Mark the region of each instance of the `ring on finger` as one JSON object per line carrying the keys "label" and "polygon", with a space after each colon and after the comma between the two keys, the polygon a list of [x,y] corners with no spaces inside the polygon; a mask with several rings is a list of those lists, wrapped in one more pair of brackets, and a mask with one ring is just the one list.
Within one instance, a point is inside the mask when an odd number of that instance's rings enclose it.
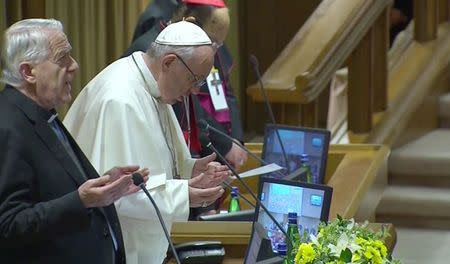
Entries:
{"label": "ring on finger", "polygon": [[207,207],[207,205],[208,205],[206,201],[204,201],[201,206],[201,207],[205,208],[203,207]]}

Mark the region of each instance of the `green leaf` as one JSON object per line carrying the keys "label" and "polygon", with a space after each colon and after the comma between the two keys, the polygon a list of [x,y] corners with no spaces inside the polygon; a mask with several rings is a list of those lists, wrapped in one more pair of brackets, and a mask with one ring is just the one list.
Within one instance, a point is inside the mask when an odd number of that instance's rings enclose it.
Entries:
{"label": "green leaf", "polygon": [[344,262],[345,263],[346,263],[350,262],[352,257],[352,253],[351,253],[350,249],[347,248],[341,252],[340,256],[340,260]]}

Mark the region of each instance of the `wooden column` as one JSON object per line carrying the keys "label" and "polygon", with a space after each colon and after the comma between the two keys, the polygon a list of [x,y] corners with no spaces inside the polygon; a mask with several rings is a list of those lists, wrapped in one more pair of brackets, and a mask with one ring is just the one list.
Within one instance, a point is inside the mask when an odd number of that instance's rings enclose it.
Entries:
{"label": "wooden column", "polygon": [[438,15],[438,0],[414,0],[414,9],[415,31],[415,39],[419,42],[424,42],[428,41],[433,40],[437,37]]}
{"label": "wooden column", "polygon": [[299,125],[306,127],[318,127],[318,120],[319,112],[318,101],[317,99],[309,103],[301,105],[301,124]]}
{"label": "wooden column", "polygon": [[450,1],[448,0],[439,0],[438,3],[438,22],[441,23],[446,22],[450,20]]}
{"label": "wooden column", "polygon": [[348,130],[356,134],[367,133],[372,129],[372,103],[373,71],[373,31],[370,30],[361,41],[351,55],[350,54],[348,69],[349,67],[348,80]]}
{"label": "wooden column", "polygon": [[319,110],[317,117],[318,118],[317,123],[317,127],[326,129],[327,128],[328,114],[329,109],[330,93],[330,87],[331,83],[327,84],[327,89],[324,89],[318,97],[317,100],[318,108],[318,112]]}
{"label": "wooden column", "polygon": [[381,112],[387,110],[387,97],[388,75],[388,61],[387,56],[389,48],[389,15],[390,11],[388,7],[380,16],[374,24],[371,30],[373,31],[373,51],[375,55],[374,58],[374,72],[373,85],[374,83],[373,92],[373,112]]}
{"label": "wooden column", "polygon": [[286,103],[282,103],[281,106],[280,110],[282,118],[278,120],[283,124],[295,126],[299,126],[300,125],[301,117],[301,111],[302,105],[298,104]]}

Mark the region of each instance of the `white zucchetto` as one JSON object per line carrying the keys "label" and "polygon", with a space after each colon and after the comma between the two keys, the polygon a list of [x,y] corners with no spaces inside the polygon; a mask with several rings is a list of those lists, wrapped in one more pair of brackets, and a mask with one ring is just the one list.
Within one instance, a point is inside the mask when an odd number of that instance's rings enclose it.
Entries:
{"label": "white zucchetto", "polygon": [[185,21],[180,21],[169,25],[164,29],[160,33],[156,38],[155,43],[163,45],[182,46],[190,46],[211,45],[212,43],[210,39],[206,33],[198,26],[193,23]]}

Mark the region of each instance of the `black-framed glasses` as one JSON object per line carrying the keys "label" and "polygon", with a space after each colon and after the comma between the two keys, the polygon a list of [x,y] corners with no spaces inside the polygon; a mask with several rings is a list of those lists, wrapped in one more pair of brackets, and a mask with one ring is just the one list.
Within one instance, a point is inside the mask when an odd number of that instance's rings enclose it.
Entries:
{"label": "black-framed glasses", "polygon": [[194,73],[186,63],[178,54],[174,53],[174,54],[182,63],[190,73],[194,79],[195,81],[195,86],[197,87],[201,87],[207,82],[204,80],[200,80],[200,78],[195,74]]}

